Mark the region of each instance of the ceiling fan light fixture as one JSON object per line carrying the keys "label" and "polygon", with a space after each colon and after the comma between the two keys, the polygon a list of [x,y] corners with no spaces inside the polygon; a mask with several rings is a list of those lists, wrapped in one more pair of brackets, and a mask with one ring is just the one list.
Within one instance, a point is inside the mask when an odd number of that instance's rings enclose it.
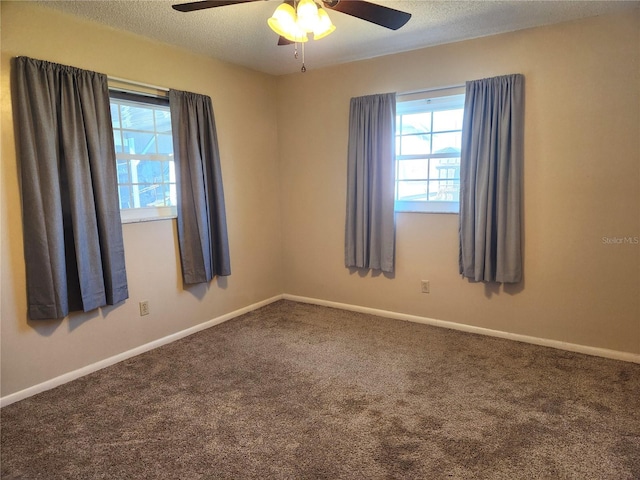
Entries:
{"label": "ceiling fan light fixture", "polygon": [[[273,14],[267,21],[270,28],[279,36],[278,45],[295,44],[294,57],[298,58],[298,43],[301,43],[302,59],[302,72],[307,71],[304,63],[305,49],[304,42],[308,41],[308,34],[313,32],[314,40],[318,40],[327,36],[336,30],[325,9],[330,9],[393,30],[397,30],[407,23],[411,17],[410,13],[405,12],[364,0],[343,1],[339,0],[286,0],[277,7]],[[188,12],[243,3],[254,2],[259,0],[226,0],[222,1],[206,0],[195,0],[184,3],[172,5],[173,9],[182,12]]]}
{"label": "ceiling fan light fixture", "polygon": [[327,13],[323,8],[318,8],[318,22],[314,28],[313,32],[314,34],[314,40],[318,40],[327,36],[333,32],[337,28],[333,24]]}
{"label": "ceiling fan light fixture", "polygon": [[[284,39],[296,44],[294,55],[297,60],[298,57],[298,43],[302,43],[302,72],[306,72],[304,42],[308,41],[307,33],[313,33],[315,40],[321,39],[332,33],[336,28],[333,24],[326,11],[318,4],[313,0],[287,0],[276,8],[273,14],[267,21],[268,25],[276,34],[280,35],[281,39],[278,44],[286,44],[286,42],[282,43]],[[325,4],[330,5],[329,1]]]}

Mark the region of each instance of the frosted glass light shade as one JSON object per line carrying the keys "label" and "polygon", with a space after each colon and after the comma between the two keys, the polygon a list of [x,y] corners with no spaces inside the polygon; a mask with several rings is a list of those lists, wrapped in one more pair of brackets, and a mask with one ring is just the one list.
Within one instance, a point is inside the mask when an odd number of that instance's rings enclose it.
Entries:
{"label": "frosted glass light shade", "polygon": [[314,41],[325,37],[335,31],[336,27],[332,23],[327,13],[324,9],[320,8],[318,10],[318,22],[315,27],[313,31],[314,35]]}
{"label": "frosted glass light shade", "polygon": [[271,18],[268,19],[268,24],[273,31],[279,35],[293,42],[305,42],[309,40],[305,32],[301,30],[297,23],[296,13],[293,7],[288,4],[284,3],[278,6]]}
{"label": "frosted glass light shade", "polygon": [[318,12],[318,8],[314,0],[300,0],[297,7],[297,23],[302,30],[306,32],[313,32],[319,21]]}

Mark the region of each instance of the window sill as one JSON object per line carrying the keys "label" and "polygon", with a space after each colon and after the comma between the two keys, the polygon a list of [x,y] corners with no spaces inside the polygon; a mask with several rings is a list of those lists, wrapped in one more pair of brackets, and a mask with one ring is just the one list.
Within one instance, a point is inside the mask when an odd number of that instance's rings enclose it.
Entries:
{"label": "window sill", "polygon": [[120,211],[122,224],[135,223],[163,220],[169,220],[177,218],[177,212],[176,207],[152,207],[148,208],[122,209]]}
{"label": "window sill", "polygon": [[399,213],[420,214],[425,214],[446,215],[459,215],[459,212],[451,212],[441,211],[443,212],[429,211],[412,210],[402,209],[398,209],[400,210],[395,210],[395,213]]}
{"label": "window sill", "polygon": [[166,220],[172,220],[177,218],[177,216],[164,216],[162,217],[157,217],[153,218],[143,217],[123,219],[121,219],[121,223],[124,224],[128,224],[139,223],[159,221]]}

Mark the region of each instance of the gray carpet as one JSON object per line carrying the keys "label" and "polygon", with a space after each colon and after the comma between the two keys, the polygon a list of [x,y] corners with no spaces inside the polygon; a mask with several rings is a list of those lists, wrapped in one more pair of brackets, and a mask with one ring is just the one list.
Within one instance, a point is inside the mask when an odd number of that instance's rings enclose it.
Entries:
{"label": "gray carpet", "polygon": [[242,479],[246,478],[301,479],[416,478],[435,479],[640,479],[640,365],[602,359],[519,343],[315,306],[282,301],[7,407],[1,410],[1,470],[3,479]]}

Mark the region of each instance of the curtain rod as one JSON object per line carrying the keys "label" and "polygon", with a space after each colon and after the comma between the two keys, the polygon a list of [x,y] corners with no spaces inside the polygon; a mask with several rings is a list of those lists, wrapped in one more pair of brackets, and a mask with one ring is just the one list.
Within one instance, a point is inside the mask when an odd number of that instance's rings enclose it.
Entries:
{"label": "curtain rod", "polygon": [[403,92],[395,95],[398,96],[405,96],[417,94],[426,93],[444,90],[448,90],[452,89],[465,87],[465,84],[458,84],[454,85],[418,90]]}
{"label": "curtain rod", "polygon": [[140,82],[111,76],[107,76],[108,80],[125,84],[141,87],[153,89],[165,92],[169,92],[169,88],[159,86]]}

